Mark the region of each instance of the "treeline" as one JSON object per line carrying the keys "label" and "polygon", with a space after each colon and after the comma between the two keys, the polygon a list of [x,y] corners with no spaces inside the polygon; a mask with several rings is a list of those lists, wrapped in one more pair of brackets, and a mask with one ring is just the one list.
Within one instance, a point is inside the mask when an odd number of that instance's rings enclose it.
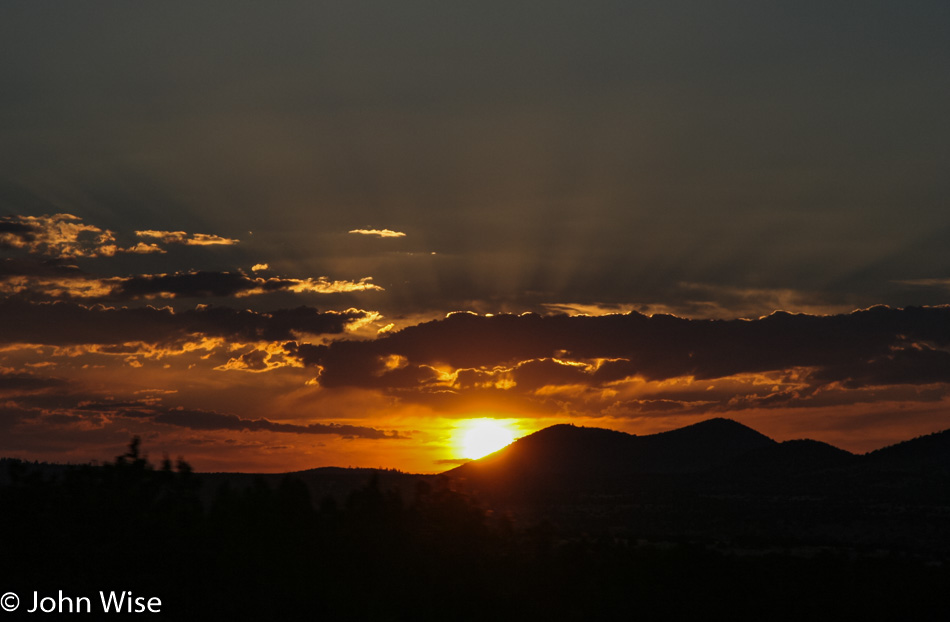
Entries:
{"label": "treeline", "polygon": [[111,464],[70,468],[54,475],[31,469],[29,464],[7,462],[8,477],[0,488],[0,531],[3,535],[2,591],[16,591],[26,605],[34,590],[43,595],[93,596],[101,590],[124,590],[161,598],[166,619],[285,620],[679,619],[725,612],[733,619],[801,619],[805,616],[881,619],[935,619],[947,614],[948,571],[894,559],[852,559],[831,552],[809,560],[781,555],[740,556],[720,554],[698,544],[642,545],[631,535],[561,533],[548,522],[520,526],[503,516],[496,516],[447,484],[420,483],[411,498],[381,488],[375,478],[343,500],[312,500],[304,483],[287,476],[275,487],[261,481],[244,489],[222,486],[207,502],[199,496],[200,479],[184,461],[153,466],[140,454],[138,440]]}

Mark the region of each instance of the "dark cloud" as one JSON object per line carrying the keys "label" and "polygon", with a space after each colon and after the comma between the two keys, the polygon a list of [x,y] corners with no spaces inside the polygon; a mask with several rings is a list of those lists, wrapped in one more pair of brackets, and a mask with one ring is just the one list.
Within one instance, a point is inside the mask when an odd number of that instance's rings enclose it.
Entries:
{"label": "dark cloud", "polygon": [[[230,297],[235,295],[244,294],[256,289],[268,289],[263,279],[256,279],[239,272],[219,272],[197,271],[184,273],[136,276],[124,280],[114,289],[114,296],[121,298],[135,298],[152,297],[166,294],[170,297]],[[275,284],[269,289],[276,290],[281,289],[279,284]]]}
{"label": "dark cloud", "polygon": [[28,398],[0,405],[0,429],[11,429],[20,423],[40,419],[47,425],[68,425],[91,424],[97,427],[104,427],[117,417],[147,423],[154,423],[193,430],[226,430],[248,432],[272,432],[313,435],[336,435],[343,438],[388,439],[404,439],[408,437],[397,432],[380,430],[372,427],[332,423],[290,424],[271,421],[265,418],[245,419],[235,415],[204,410],[166,407],[148,400],[92,400],[76,401],[76,397],[59,396],[54,404]]}
{"label": "dark cloud", "polygon": [[324,435],[331,434],[347,438],[390,439],[407,438],[395,432],[387,432],[369,427],[330,423],[326,424],[318,423],[304,425],[277,423],[263,418],[251,420],[243,419],[233,415],[209,411],[183,410],[168,410],[151,417],[154,422],[200,430],[264,431],[287,433]]}
{"label": "dark cloud", "polygon": [[18,276],[61,278],[82,277],[86,274],[76,266],[67,264],[57,260],[39,261],[34,259],[5,257],[0,259],[0,279]]}
{"label": "dark cloud", "polygon": [[22,423],[35,420],[39,415],[38,411],[28,408],[24,408],[16,404],[10,403],[0,404],[0,430],[4,431],[7,438],[15,438],[14,436],[10,436],[9,433]]}
{"label": "dark cloud", "polygon": [[76,410],[97,413],[109,413],[128,418],[146,420],[157,423],[196,430],[264,431],[299,434],[332,434],[347,438],[389,439],[407,438],[395,432],[388,432],[369,427],[331,423],[316,423],[303,425],[274,422],[265,418],[253,419],[244,419],[232,414],[205,410],[161,407],[145,400],[121,401],[108,400],[82,403]]}
{"label": "dark cloud", "polygon": [[512,378],[516,385],[525,390],[532,390],[549,385],[590,384],[591,377],[583,365],[574,365],[553,359],[535,359],[520,363],[511,371]]}
{"label": "dark cloud", "polygon": [[27,372],[20,372],[9,370],[0,370],[0,391],[26,392],[47,389],[65,387],[69,382],[60,378],[54,378],[35,374]]}
{"label": "dark cloud", "polygon": [[883,353],[868,360],[860,367],[842,368],[842,366],[831,366],[820,371],[815,377],[824,380],[837,380],[842,382],[844,386],[851,388],[880,385],[950,383],[950,352],[940,349],[934,349],[925,345],[913,344],[913,347],[896,347],[889,352]]}
{"label": "dark cloud", "polygon": [[15,297],[21,300],[40,301],[79,299],[101,299],[108,296],[112,287],[107,281],[95,278],[74,265],[67,264],[61,259],[54,259],[39,261],[33,258],[8,258],[0,258],[0,297]]}
{"label": "dark cloud", "polygon": [[16,248],[35,241],[35,235],[36,227],[26,223],[16,221],[8,217],[0,219],[0,248]]}
{"label": "dark cloud", "polygon": [[368,276],[356,281],[332,280],[326,277],[301,279],[273,277],[265,278],[249,276],[241,271],[196,271],[126,277],[99,278],[58,260],[42,262],[29,259],[2,258],[0,262],[0,294],[15,295],[21,299],[35,301],[67,300],[71,299],[102,302],[144,299],[209,298],[244,297],[277,293],[308,294],[343,294],[384,290]]}
{"label": "dark cloud", "polygon": [[177,312],[169,308],[142,307],[138,308],[116,308],[100,306],[85,306],[73,303],[32,303],[11,299],[0,302],[0,343],[25,343],[53,345],[100,344],[122,344],[139,341],[156,344],[168,344],[198,336],[215,337],[240,341],[283,341],[297,339],[300,333],[319,334],[337,334],[343,332],[349,323],[367,317],[367,312],[356,310],[341,312],[321,312],[311,307],[280,309],[266,313],[220,307],[204,306]]}
{"label": "dark cloud", "polygon": [[[950,307],[894,309],[879,307],[844,315],[822,316],[778,313],[756,320],[692,320],[660,315],[649,317],[638,314],[593,317],[541,316],[535,315],[483,317],[457,313],[445,319],[410,327],[370,342],[342,341],[323,346],[289,344],[287,350],[307,364],[321,367],[320,382],[325,386],[371,386],[390,389],[405,388],[414,381],[419,387],[434,381],[433,368],[444,366],[464,370],[460,380],[474,386],[485,380],[499,367],[509,368],[513,381],[527,390],[550,384],[602,385],[634,376],[650,381],[686,377],[702,380],[799,368],[815,369],[812,380],[823,383],[838,382],[854,385],[949,382],[950,355],[941,349],[950,346]],[[398,370],[389,369],[393,360],[400,361]]]}

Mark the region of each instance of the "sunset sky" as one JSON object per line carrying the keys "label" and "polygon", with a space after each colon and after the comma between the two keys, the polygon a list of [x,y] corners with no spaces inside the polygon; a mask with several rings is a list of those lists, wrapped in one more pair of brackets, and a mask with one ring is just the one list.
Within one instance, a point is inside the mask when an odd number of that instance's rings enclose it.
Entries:
{"label": "sunset sky", "polygon": [[464,457],[460,436],[468,419],[499,419],[517,436],[563,421],[647,434],[718,416],[733,418],[779,440],[811,437],[859,452],[950,427],[950,172],[950,5],[944,0],[897,2],[727,1],[214,2],[3,2],[0,9],[0,456],[75,462],[112,459],[137,434],[152,458],[182,456],[200,470],[285,471],[321,466],[382,466],[417,472],[445,471]]}

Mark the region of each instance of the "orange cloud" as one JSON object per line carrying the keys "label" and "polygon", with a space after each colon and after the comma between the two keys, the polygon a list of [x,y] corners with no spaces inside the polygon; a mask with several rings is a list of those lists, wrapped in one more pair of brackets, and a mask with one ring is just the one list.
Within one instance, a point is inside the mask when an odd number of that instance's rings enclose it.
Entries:
{"label": "orange cloud", "polygon": [[[71,214],[62,213],[53,215],[31,216],[19,215],[0,218],[0,248],[18,249],[30,253],[58,259],[71,259],[101,257],[112,257],[119,253],[140,254],[165,253],[164,249],[154,243],[141,242],[128,247],[118,246],[115,232],[92,225],[84,224],[81,218]],[[181,231],[163,231],[145,230],[134,232],[138,237],[156,240],[166,244],[179,244],[196,246],[229,245],[237,244],[240,240],[209,234],[191,234]]]}
{"label": "orange cloud", "polygon": [[118,298],[164,298],[187,297],[228,296],[243,297],[279,292],[330,294],[352,292],[383,291],[382,287],[372,283],[372,277],[365,277],[357,281],[334,280],[324,277],[300,279],[275,277],[267,278],[249,276],[240,271],[230,272],[193,271],[164,274],[135,276],[117,282],[113,295]]}
{"label": "orange cloud", "polygon": [[217,235],[197,233],[192,234],[182,231],[139,230],[135,231],[135,235],[142,238],[154,239],[167,244],[179,244],[197,246],[224,245],[231,245],[239,243],[238,239],[225,238]]}
{"label": "orange cloud", "polygon": [[353,234],[373,236],[384,238],[389,238],[406,237],[405,233],[387,229],[355,229],[348,232],[348,233]]}
{"label": "orange cloud", "polygon": [[67,299],[71,298],[88,299],[99,299],[108,297],[113,293],[115,286],[111,279],[97,279],[85,277],[67,277],[55,279],[33,277],[29,276],[15,276],[0,280],[0,295],[8,296],[19,295],[26,295],[46,299]]}
{"label": "orange cloud", "polygon": [[11,216],[0,219],[0,248],[22,249],[28,252],[58,258],[103,257],[113,256],[118,250],[113,232],[90,225],[83,224],[81,218],[70,214],[61,214],[34,216]]}
{"label": "orange cloud", "polygon": [[141,242],[124,250],[124,252],[135,254],[164,254],[167,252],[156,244],[152,244]]}

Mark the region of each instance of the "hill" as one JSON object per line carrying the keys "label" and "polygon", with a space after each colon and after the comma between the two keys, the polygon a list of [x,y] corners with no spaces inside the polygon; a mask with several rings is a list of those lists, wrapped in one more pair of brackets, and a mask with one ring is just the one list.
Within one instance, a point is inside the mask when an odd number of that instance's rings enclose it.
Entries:
{"label": "hill", "polygon": [[652,540],[696,538],[709,542],[783,543],[800,545],[914,551],[922,555],[950,555],[950,540],[935,528],[937,518],[950,512],[950,431],[910,440],[866,455],[855,455],[819,441],[804,439],[779,443],[733,420],[715,419],[654,435],[637,436],[608,430],[561,425],[548,428],[519,440],[499,452],[447,472],[457,486],[495,508],[525,521],[548,520],[565,529],[632,533]]}
{"label": "hill", "polygon": [[640,436],[599,428],[589,428],[563,424],[549,427],[521,439],[504,449],[479,460],[469,462],[446,473],[473,490],[506,497],[529,497],[584,492],[602,492],[623,491],[640,483],[644,476],[681,476],[706,472],[729,463],[751,452],[776,445],[775,441],[739,423],[725,419],[712,419],[686,427],[654,435]]}

